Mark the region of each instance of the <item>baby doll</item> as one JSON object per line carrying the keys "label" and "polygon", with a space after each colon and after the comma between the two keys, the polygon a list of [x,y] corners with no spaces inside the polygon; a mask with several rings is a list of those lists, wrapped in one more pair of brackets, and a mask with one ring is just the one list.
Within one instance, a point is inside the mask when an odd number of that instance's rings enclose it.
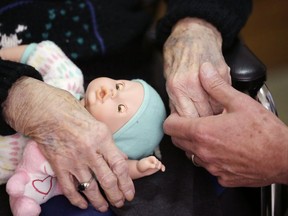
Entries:
{"label": "baby doll", "polygon": [[[160,170],[164,171],[165,167],[156,157],[152,156],[154,150],[159,144],[163,136],[162,124],[166,116],[164,105],[160,97],[154,89],[144,81],[138,79],[130,81],[126,80],[115,80],[103,77],[94,80],[89,84],[84,97],[83,77],[81,72],[65,55],[55,44],[49,41],[45,41],[38,44],[33,44],[0,50],[0,54],[1,58],[28,64],[36,68],[41,74],[45,82],[49,84],[66,90],[72,93],[76,98],[81,100],[81,104],[98,120],[106,123],[113,133],[113,137],[117,146],[128,156],[129,160],[127,160],[130,175],[132,179],[140,178],[154,173]],[[10,137],[2,137],[6,141],[0,145],[4,145],[5,149],[12,149],[14,157],[13,165],[9,160],[1,160],[1,169],[5,170],[3,164],[9,164],[9,172],[5,173],[6,176],[2,176],[2,170],[0,175],[3,182],[13,174],[12,176],[7,183],[7,191],[10,196],[10,201],[11,209],[14,215],[39,215],[41,210],[39,204],[46,202],[48,199],[62,193],[59,185],[53,171],[48,163],[39,150],[36,143],[28,138],[18,134]],[[18,165],[18,162],[24,148],[23,157]],[[13,148],[12,142],[16,143],[17,148]],[[16,165],[17,167],[15,173],[13,173]]]}

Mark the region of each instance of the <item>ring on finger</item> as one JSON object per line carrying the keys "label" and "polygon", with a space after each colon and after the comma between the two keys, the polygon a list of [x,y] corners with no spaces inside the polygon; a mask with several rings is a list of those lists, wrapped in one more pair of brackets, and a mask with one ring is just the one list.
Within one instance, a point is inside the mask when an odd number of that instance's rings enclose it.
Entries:
{"label": "ring on finger", "polygon": [[193,162],[194,166],[199,167],[201,166],[199,164],[195,162],[195,155],[193,153],[191,156],[192,164]]}
{"label": "ring on finger", "polygon": [[79,183],[77,188],[79,192],[80,191],[82,192],[89,188],[90,185],[94,178],[94,175],[92,175],[88,182],[83,182]]}

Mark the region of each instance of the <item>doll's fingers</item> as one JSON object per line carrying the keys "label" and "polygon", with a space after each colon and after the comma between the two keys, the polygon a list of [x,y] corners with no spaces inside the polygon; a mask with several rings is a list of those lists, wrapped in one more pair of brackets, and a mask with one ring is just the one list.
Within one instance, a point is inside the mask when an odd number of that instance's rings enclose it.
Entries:
{"label": "doll's fingers", "polygon": [[159,171],[161,168],[161,162],[159,161],[158,160],[156,166]]}

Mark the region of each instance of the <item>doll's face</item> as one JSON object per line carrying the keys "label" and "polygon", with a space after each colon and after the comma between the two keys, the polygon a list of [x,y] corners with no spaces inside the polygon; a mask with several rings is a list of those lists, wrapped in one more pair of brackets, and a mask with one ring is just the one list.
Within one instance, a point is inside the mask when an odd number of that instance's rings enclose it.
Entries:
{"label": "doll's face", "polygon": [[124,80],[116,80],[105,77],[95,79],[89,83],[86,91],[85,96],[81,102],[90,113],[98,120],[105,123],[109,127],[113,133],[119,129],[127,122],[131,119],[141,105],[144,95],[144,89],[141,83],[132,81]]}

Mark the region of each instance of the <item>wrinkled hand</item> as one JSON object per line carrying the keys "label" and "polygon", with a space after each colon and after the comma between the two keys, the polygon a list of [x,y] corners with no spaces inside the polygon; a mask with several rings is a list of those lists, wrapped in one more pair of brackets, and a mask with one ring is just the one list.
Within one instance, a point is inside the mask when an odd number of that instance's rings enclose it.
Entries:
{"label": "wrinkled hand", "polygon": [[[124,203],[125,199],[132,200],[135,192],[132,180],[129,176],[126,158],[116,147],[112,139],[112,135],[107,126],[95,120],[75,98],[70,93],[53,87],[32,78],[25,77],[19,79],[10,89],[8,97],[4,103],[3,112],[8,122],[15,130],[27,135],[40,144],[39,146],[42,152],[51,164],[52,167],[55,172],[64,193],[71,203],[81,208],[87,208],[87,203],[76,189],[79,182],[88,182],[94,172],[100,185],[104,190],[107,197],[111,204],[117,207],[121,207]],[[100,211],[106,211],[109,205],[101,194],[96,181],[92,181],[91,185],[84,192],[91,203]]]}
{"label": "wrinkled hand", "polygon": [[190,119],[181,117],[176,114],[171,115],[166,121],[164,125],[165,132],[173,137],[174,144],[188,152],[196,155],[195,161],[214,175],[218,177],[220,184],[224,186],[261,186],[273,183],[288,183],[288,129],[277,117],[253,99],[246,95],[234,89],[221,78],[215,69],[211,64],[205,63],[201,69],[200,76],[200,80],[205,90],[217,101],[224,106],[225,111],[219,115]]}
{"label": "wrinkled hand", "polygon": [[177,112],[180,116],[191,117],[205,116],[213,114],[220,113],[222,109],[215,101],[211,100],[203,88],[199,80],[199,70],[201,65],[205,62],[210,62],[216,68],[219,73],[226,81],[230,83],[230,70],[224,60],[222,52],[222,37],[216,28],[203,20],[192,18],[186,18],[179,21],[174,27],[171,34],[164,45],[164,73],[166,80],[166,87],[170,100],[170,104],[171,112]]}

